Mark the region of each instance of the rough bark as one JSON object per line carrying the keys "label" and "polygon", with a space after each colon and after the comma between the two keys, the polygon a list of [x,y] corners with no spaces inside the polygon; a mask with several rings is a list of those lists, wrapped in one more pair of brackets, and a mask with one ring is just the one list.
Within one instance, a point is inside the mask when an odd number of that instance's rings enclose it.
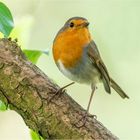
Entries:
{"label": "rough bark", "polygon": [[14,110],[20,114],[28,127],[39,133],[44,139],[83,139],[106,140],[115,140],[119,139],[115,136],[96,119],[94,118],[88,117],[86,124],[80,128],[76,125],[78,121],[86,111],[70,97],[66,93],[62,94],[59,98],[56,97],[50,102],[47,101],[55,94],[55,92],[60,88],[55,84],[38,68],[26,59],[20,48],[17,44],[16,41],[12,41],[7,39],[0,39],[0,99],[4,102],[9,105],[10,109]]}

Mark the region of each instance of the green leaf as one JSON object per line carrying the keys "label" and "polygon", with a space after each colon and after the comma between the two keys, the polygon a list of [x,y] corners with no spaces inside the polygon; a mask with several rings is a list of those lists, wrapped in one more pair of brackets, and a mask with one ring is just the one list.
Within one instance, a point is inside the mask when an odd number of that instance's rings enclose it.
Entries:
{"label": "green leaf", "polygon": [[32,140],[44,140],[40,135],[32,130],[30,130],[30,132]]}
{"label": "green leaf", "polygon": [[7,110],[7,106],[0,100],[0,111],[4,111]]}
{"label": "green leaf", "polygon": [[0,32],[2,32],[6,38],[7,37],[8,37],[10,33],[14,26],[13,18],[11,13],[7,6],[1,2],[0,3]]}
{"label": "green leaf", "polygon": [[41,51],[33,50],[23,50],[23,51],[26,56],[32,63],[36,64],[38,60],[42,53]]}
{"label": "green leaf", "polygon": [[23,51],[26,56],[32,63],[36,64],[40,56],[44,53],[44,54],[48,54],[48,52],[47,51],[33,50],[23,50]]}

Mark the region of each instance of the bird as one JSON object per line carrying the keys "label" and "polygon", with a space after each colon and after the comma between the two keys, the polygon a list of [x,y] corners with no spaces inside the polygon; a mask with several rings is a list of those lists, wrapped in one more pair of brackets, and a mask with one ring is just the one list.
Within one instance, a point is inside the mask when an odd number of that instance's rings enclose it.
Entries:
{"label": "bird", "polygon": [[[73,81],[78,83],[90,85],[92,90],[88,104],[86,111],[85,116],[89,113],[89,110],[94,93],[98,83],[102,83],[106,92],[110,94],[111,92],[111,88],[113,88],[123,99],[128,98],[129,100],[129,97],[121,88],[110,76],[108,71],[102,59],[98,49],[97,46],[92,38],[88,26],[89,28],[89,22],[86,18],[82,17],[73,17],[69,19],[68,19],[63,26],[58,32],[55,37],[53,43],[52,51],[54,60],[59,70],[68,78]],[[71,85],[70,83],[68,86]]]}

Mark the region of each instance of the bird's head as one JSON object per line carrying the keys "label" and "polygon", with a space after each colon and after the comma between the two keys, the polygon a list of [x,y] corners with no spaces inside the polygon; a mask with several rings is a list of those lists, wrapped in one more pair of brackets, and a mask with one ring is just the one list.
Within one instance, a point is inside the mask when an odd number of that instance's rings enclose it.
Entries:
{"label": "bird's head", "polygon": [[82,17],[73,17],[68,20],[67,21],[64,25],[63,29],[66,30],[66,29],[72,31],[72,30],[76,30],[86,28],[88,28],[89,22],[87,21],[88,20]]}
{"label": "bird's head", "polygon": [[90,36],[88,29],[88,27],[89,23],[87,19],[82,17],[73,17],[69,19],[68,19],[64,25],[59,31],[57,34],[55,39],[59,36],[63,37],[63,38],[67,36],[68,36],[79,35],[77,36],[83,35],[83,37],[86,36]]}
{"label": "bird's head", "polygon": [[89,23],[87,19],[82,17],[73,17],[69,19],[69,21],[68,19],[64,25],[59,31],[56,36],[54,40],[54,42],[56,41],[60,41],[64,43],[65,42],[74,42],[78,40],[82,43],[82,42],[86,42],[86,44],[91,41],[90,33],[89,32],[88,27]]}

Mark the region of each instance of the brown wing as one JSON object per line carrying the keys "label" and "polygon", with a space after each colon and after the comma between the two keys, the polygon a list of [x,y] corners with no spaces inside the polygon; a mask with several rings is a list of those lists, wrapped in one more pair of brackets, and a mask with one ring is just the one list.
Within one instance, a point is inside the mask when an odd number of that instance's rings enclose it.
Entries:
{"label": "brown wing", "polygon": [[90,58],[92,62],[98,69],[101,74],[105,90],[109,93],[111,93],[110,84],[110,79],[107,69],[102,60],[100,56],[99,52],[95,43],[93,42],[95,41],[91,41],[88,47],[88,52],[87,50],[88,55]]}

